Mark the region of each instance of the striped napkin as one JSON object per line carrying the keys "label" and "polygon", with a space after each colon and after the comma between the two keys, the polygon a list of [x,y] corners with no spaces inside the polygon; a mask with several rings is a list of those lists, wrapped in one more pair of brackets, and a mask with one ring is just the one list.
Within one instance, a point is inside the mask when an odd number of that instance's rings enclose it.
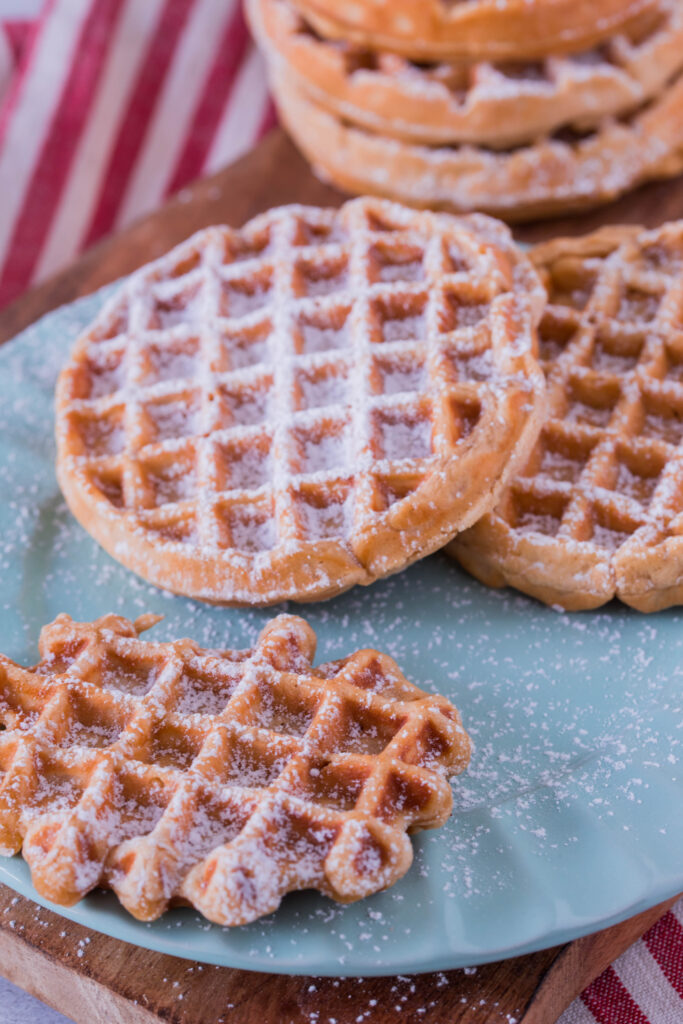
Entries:
{"label": "striped napkin", "polygon": [[274,124],[260,57],[249,37],[239,0],[47,0],[39,16],[30,21],[5,21],[0,29],[0,308],[28,287],[65,266],[85,247],[155,207],[194,178],[213,171],[236,158]]}
{"label": "striped napkin", "polygon": [[[0,308],[34,283],[67,265],[83,248],[157,206],[195,178],[219,169],[249,148],[274,124],[274,111],[267,92],[261,60],[249,38],[238,0],[0,0]],[[561,1024],[683,1024],[683,900],[581,995],[561,1018]]]}
{"label": "striped napkin", "polygon": [[558,1024],[655,1024],[683,1024],[683,898],[676,905],[621,957],[589,986],[561,1017]]}

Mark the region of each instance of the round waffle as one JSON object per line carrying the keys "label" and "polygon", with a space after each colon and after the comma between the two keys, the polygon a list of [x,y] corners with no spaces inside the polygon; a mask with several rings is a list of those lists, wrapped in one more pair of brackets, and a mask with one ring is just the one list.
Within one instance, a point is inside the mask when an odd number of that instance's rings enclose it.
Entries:
{"label": "round waffle", "polygon": [[468,570],[490,586],[511,585],[546,602],[572,610],[597,607],[615,596],[645,613],[683,602],[683,221],[652,232],[630,227],[610,228],[576,240],[561,239],[538,247],[532,257],[548,283],[549,303],[541,325],[541,350],[549,387],[549,413],[541,435],[525,467],[508,488],[497,508],[448,548]]}
{"label": "round waffle", "polygon": [[218,603],[257,604],[325,598],[395,571],[434,550],[485,513],[535,440],[544,411],[544,381],[533,352],[545,294],[528,259],[517,250],[504,227],[484,217],[461,218],[419,213],[393,204],[368,199],[350,202],[339,211],[289,206],[266,213],[239,231],[218,227],[201,232],[129,279],[77,342],[57,386],[58,477],[69,506],[86,529],[118,560],[152,582],[176,592]]}
{"label": "round waffle", "polygon": [[248,0],[248,10],[253,31],[276,68],[284,64],[313,100],[339,116],[377,133],[423,144],[463,143],[502,148],[534,140],[561,127],[592,128],[607,116],[618,116],[631,111],[659,93],[683,64],[683,8],[678,1],[661,5],[652,21],[632,32],[612,37],[599,49],[565,57],[548,57],[527,63],[465,63],[417,64],[392,54],[362,50],[343,42],[331,42],[318,36],[288,0]]}
{"label": "round waffle", "polygon": [[325,38],[347,40],[366,48],[401,53],[415,60],[466,59],[520,60],[585,49],[601,42],[630,22],[647,15],[656,7],[656,0],[493,0],[471,0],[465,3],[440,0],[376,0],[360,3],[355,0],[293,0],[294,4]]}
{"label": "round waffle", "polygon": [[265,627],[253,651],[206,651],[188,639],[155,644],[137,636],[159,618],[144,616],[135,623],[111,614],[93,623],[76,623],[63,614],[41,632],[41,662],[30,671],[0,655],[0,852],[8,856],[22,850],[37,890],[48,900],[70,906],[96,886],[112,888],[126,909],[140,920],[156,919],[170,904],[191,904],[208,919],[223,925],[242,925],[276,909],[286,892],[313,888],[346,903],[392,885],[410,866],[413,850],[405,832],[444,824],[453,806],[448,776],[467,767],[470,743],[452,703],[409,684],[391,658],[369,649],[314,669],[315,634],[303,619],[280,615]]}
{"label": "round waffle", "polygon": [[582,137],[551,136],[536,143],[504,152],[471,146],[430,148],[383,137],[346,123],[313,102],[286,76],[274,75],[275,96],[283,122],[293,139],[319,175],[347,192],[382,195],[411,205],[460,212],[483,210],[512,222],[605,204],[644,181],[673,176],[683,171],[683,75],[679,75],[663,94],[627,119],[606,119],[598,129]]}

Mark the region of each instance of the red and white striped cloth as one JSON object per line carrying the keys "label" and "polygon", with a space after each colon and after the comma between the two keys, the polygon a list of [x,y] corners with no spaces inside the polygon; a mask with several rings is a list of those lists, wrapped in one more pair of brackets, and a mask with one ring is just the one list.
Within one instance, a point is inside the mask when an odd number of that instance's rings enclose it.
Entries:
{"label": "red and white striped cloth", "polygon": [[275,122],[260,58],[250,40],[239,0],[47,0],[39,16],[30,22],[8,21],[0,32],[0,307],[37,281],[65,266],[86,246],[152,208],[193,179],[228,163],[256,141]]}
{"label": "red and white striped cloth", "polygon": [[683,1024],[683,898],[638,941],[582,993],[562,1016],[557,1024],[657,1024]]}
{"label": "red and white striped cloth", "polygon": [[[239,0],[45,0],[0,0],[0,307],[20,294],[25,288],[69,263],[81,249],[154,207],[195,178],[225,165],[247,149],[275,122],[261,61],[249,39]],[[560,1020],[564,1024],[683,1024],[683,900],[581,995]],[[7,3],[24,18],[1,21]],[[29,21],[23,15],[40,8]]]}

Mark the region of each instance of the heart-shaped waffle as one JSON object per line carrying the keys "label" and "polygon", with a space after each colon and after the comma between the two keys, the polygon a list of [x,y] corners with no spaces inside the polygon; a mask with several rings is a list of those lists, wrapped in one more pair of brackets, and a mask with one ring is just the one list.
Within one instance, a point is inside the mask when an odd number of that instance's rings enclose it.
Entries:
{"label": "heart-shaped waffle", "polygon": [[527,464],[506,491],[498,507],[452,544],[449,549],[476,577],[491,585],[509,584],[544,601],[570,609],[594,608],[615,597],[646,613],[683,601],[683,221],[653,231],[616,226],[579,239],[561,239],[539,246],[531,255],[548,284],[549,302],[541,327],[541,353],[549,387],[549,412],[544,428]]}
{"label": "heart-shaped waffle", "polygon": [[24,852],[37,890],[50,901],[69,906],[97,886],[112,888],[126,909],[142,920],[156,919],[171,903],[189,903],[211,920],[224,925],[242,925],[276,909],[285,893],[311,887],[346,903],[392,885],[410,866],[413,852],[406,831],[441,825],[450,814],[452,799],[447,776],[467,767],[470,743],[452,703],[409,684],[391,658],[370,649],[313,669],[315,634],[303,619],[281,615],[266,626],[252,651],[203,650],[190,640],[157,643],[140,640],[138,633],[158,620],[146,615],[134,624],[114,614],[83,625],[62,614],[40,634],[41,663],[29,671],[0,655],[0,853]]}
{"label": "heart-shaped waffle", "polygon": [[546,296],[534,269],[512,243],[505,228],[488,219],[423,214],[381,201],[357,200],[337,211],[289,206],[263,215],[240,230],[209,228],[133,276],[80,338],[59,380],[57,396],[58,476],[65,496],[76,517],[112,555],[150,581],[179,593],[219,603],[259,604],[327,597],[393,572],[440,547],[493,506],[496,496],[535,440],[544,410],[544,380],[535,358],[536,330]]}

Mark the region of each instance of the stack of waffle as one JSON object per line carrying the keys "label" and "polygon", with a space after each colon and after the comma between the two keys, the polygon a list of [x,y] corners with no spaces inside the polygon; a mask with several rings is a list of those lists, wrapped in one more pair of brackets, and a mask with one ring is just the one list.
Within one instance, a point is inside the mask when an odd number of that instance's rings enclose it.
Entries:
{"label": "stack of waffle", "polygon": [[436,0],[247,0],[251,26],[268,59],[274,93],[284,125],[320,176],[350,192],[379,194],[414,205],[458,211],[484,210],[514,221],[594,206],[610,200],[645,181],[674,175],[683,171],[683,4],[678,0],[478,0],[452,3]]}

